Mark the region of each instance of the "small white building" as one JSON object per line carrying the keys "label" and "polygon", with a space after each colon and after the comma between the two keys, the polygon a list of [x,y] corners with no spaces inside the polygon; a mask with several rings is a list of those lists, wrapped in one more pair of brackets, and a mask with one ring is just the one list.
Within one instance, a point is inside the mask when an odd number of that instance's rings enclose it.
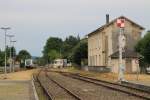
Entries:
{"label": "small white building", "polygon": [[53,68],[60,68],[68,66],[67,65],[67,59],[58,59],[54,60],[53,64]]}

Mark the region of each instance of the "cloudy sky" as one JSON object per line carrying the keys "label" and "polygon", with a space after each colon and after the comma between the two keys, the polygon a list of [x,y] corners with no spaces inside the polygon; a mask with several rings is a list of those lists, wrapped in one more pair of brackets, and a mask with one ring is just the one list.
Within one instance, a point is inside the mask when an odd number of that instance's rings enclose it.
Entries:
{"label": "cloudy sky", "polygon": [[[88,33],[92,31],[102,25],[105,24],[105,16],[108,12],[110,15],[110,20],[111,20],[121,15],[123,15],[127,17],[141,25],[146,28],[146,30],[150,29],[150,0],[0,0],[0,27],[11,27],[11,30],[8,31],[9,34],[14,34],[15,36],[14,40],[17,40],[16,46],[18,51],[22,49],[26,49],[34,56],[41,56],[42,54],[41,52],[45,43],[47,38],[51,36],[57,36],[63,38],[64,38],[69,35],[78,35],[78,34],[83,37],[84,36]],[[3,30],[0,30],[0,48],[4,48],[4,34]]]}

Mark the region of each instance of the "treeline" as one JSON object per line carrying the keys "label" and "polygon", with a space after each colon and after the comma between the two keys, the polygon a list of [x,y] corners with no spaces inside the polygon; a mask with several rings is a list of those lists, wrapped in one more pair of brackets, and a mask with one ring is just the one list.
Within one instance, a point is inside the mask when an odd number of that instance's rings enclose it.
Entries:
{"label": "treeline", "polygon": [[86,64],[88,62],[84,59],[87,59],[87,39],[81,39],[81,41],[79,36],[74,37],[76,36],[69,36],[65,38],[65,40],[60,39],[62,38],[54,37],[49,37],[47,40],[45,45],[43,49],[43,56],[42,58],[44,59],[38,59],[42,62],[41,63],[45,64],[44,63],[45,60],[45,63],[52,63],[54,59],[60,58],[65,59],[67,59],[69,63],[70,62],[71,62],[80,66],[82,62]]}
{"label": "treeline", "polygon": [[140,60],[139,58],[140,62],[141,71],[145,73],[147,71],[146,68],[150,67],[150,31],[146,31],[148,32],[144,35],[143,39],[142,37],[141,39],[137,44],[135,47],[135,49],[141,56],[141,57]]}
{"label": "treeline", "polygon": [[[54,60],[58,58],[65,59],[67,59],[67,61],[77,65],[79,66],[83,65],[81,64],[87,65],[87,56],[88,52],[87,45],[87,39],[80,39],[80,37],[78,36],[71,36],[73,35],[66,37],[64,40],[58,37],[49,37],[46,42],[46,43],[43,48],[43,52],[42,50],[43,56],[41,57],[36,57],[35,59],[37,64],[40,65],[44,65],[52,63],[53,61]],[[7,45],[6,49],[7,63],[7,67],[9,64],[10,52],[10,48],[12,52],[11,53],[11,58],[12,56],[14,60],[19,63],[21,67],[24,67],[25,59],[29,59],[32,58],[31,54],[26,50],[20,50],[18,54],[16,54],[16,49],[13,47],[8,47]],[[0,66],[4,66],[5,64],[5,49],[4,51],[0,50]]]}
{"label": "treeline", "polygon": [[[6,55],[7,63],[8,65],[8,60],[10,56],[10,48],[12,52],[11,53],[11,57],[15,57],[16,55],[16,49],[13,47],[8,47],[7,45],[6,50]],[[5,49],[4,51],[0,50],[0,66],[4,66],[5,64]]]}
{"label": "treeline", "polygon": [[[11,51],[11,59],[16,60],[14,61],[20,63],[20,66],[23,67],[24,67],[24,63],[25,59],[27,59],[31,58],[31,57],[30,53],[26,50],[20,50],[18,54],[16,54],[16,49],[13,47],[8,47],[7,45],[6,50],[6,61],[7,67],[9,65],[10,55],[10,49]],[[3,50],[0,50],[0,67],[5,66],[5,50],[1,51]]]}

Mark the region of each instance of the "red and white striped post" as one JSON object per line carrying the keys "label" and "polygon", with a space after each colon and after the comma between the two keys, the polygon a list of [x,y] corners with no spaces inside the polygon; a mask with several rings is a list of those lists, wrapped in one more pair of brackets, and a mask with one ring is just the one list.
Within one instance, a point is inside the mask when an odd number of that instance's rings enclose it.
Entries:
{"label": "red and white striped post", "polygon": [[120,32],[119,30],[119,35],[118,39],[119,43],[119,74],[118,79],[120,82],[126,80],[124,78],[124,74],[125,66],[123,64],[122,56],[123,48],[125,47],[124,43],[125,45],[125,40],[123,44],[123,40],[124,36],[123,38],[123,32],[125,25],[125,19],[121,18],[119,19],[117,19],[117,27],[118,25]]}

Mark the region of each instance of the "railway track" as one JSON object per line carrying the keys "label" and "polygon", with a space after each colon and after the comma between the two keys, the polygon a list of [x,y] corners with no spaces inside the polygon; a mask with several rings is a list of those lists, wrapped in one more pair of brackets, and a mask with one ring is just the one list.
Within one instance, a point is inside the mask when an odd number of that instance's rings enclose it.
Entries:
{"label": "railway track", "polygon": [[43,70],[39,71],[37,78],[40,84],[44,91],[47,95],[49,98],[49,100],[83,100],[75,94],[65,87],[64,88],[61,84],[54,80],[49,77],[47,73],[47,70]]}
{"label": "railway track", "polygon": [[146,91],[136,88],[131,87],[126,85],[116,84],[118,83],[113,83],[101,80],[99,80],[91,78],[84,76],[82,76],[78,74],[74,74],[63,72],[57,72],[65,76],[69,77],[83,81],[91,83],[97,85],[105,87],[109,89],[110,89],[121,92],[125,93],[129,95],[135,96],[146,100],[150,100],[150,91]]}
{"label": "railway track", "polygon": [[71,74],[69,75],[74,76],[79,77],[77,76],[84,78],[94,81],[100,82],[108,84],[110,84],[118,86],[119,84],[119,86],[128,88],[132,89],[143,92],[146,92],[150,94],[150,91],[149,90],[145,90],[140,88],[134,87],[124,84],[116,83],[102,80],[88,77],[86,76],[81,75],[78,73],[74,74],[74,73],[69,72],[55,71],[49,70],[47,71],[53,72],[60,73],[65,76],[68,76],[65,74]]}
{"label": "railway track", "polygon": [[33,75],[34,80],[36,80],[40,85],[40,86],[47,97],[48,100],[53,100],[51,95],[48,91],[46,87],[44,85],[40,80],[39,78],[40,74],[41,73],[43,69],[41,69],[38,73],[37,75]]}
{"label": "railway track", "polygon": [[[67,82],[63,83],[62,82],[67,80],[70,81],[74,79],[80,81],[81,83],[83,82],[89,84],[93,84],[94,87],[94,85],[98,88],[103,88],[107,89],[107,91],[111,90],[116,91],[116,92],[125,94],[130,97],[130,96],[136,98],[138,99],[136,100],[150,100],[150,91],[146,91],[138,89],[139,88],[134,88],[129,86],[116,83],[114,83],[106,81],[90,78],[86,76],[82,76],[79,74],[75,74],[67,72],[54,71],[46,69],[39,71],[38,77],[37,77],[43,89],[49,98],[49,100],[87,100],[82,96],[82,92],[80,90],[81,94],[74,91],[78,91],[77,87],[76,89],[66,85],[64,84]],[[55,72],[57,77],[55,79],[55,74],[53,73],[51,77],[51,72]],[[59,76],[63,76],[65,77],[61,77],[59,78]],[[64,80],[60,80],[58,79],[62,79],[64,78]],[[124,99],[126,100],[125,97]],[[89,98],[88,100],[90,100]],[[92,100],[94,100],[93,98]]]}

